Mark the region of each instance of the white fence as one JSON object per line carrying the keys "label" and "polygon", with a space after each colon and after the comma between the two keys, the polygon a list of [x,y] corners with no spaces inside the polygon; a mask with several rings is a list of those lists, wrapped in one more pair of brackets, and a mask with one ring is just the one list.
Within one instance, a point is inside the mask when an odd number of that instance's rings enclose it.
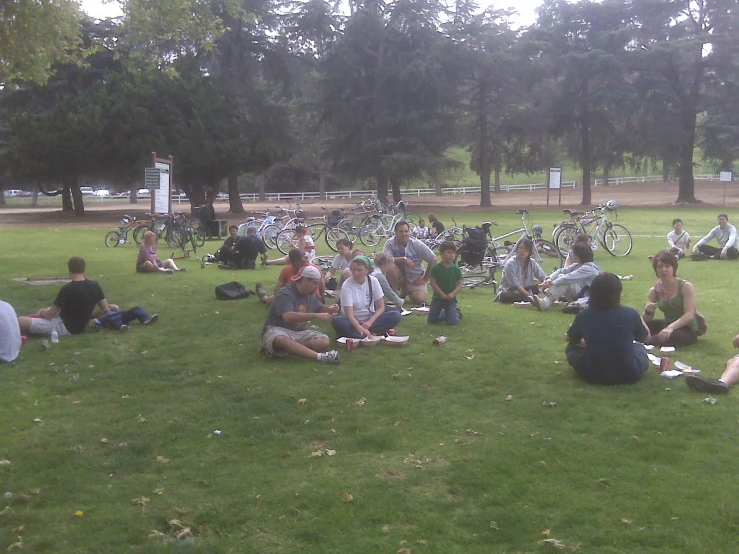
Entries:
{"label": "white fence", "polygon": [[[318,191],[305,191],[307,192],[266,193],[265,200],[269,202],[280,202],[284,201],[301,202],[308,200],[318,200],[320,196]],[[346,191],[326,191],[327,200],[342,199],[359,199],[373,197],[377,194],[375,190],[350,190]],[[630,177],[613,177],[609,179],[609,185],[617,185],[631,183],[662,182],[662,176],[634,176]],[[526,191],[532,191],[546,188],[546,183],[537,183],[533,184],[514,184],[500,185],[501,192]],[[481,193],[481,187],[446,187],[442,189],[443,195],[455,196]],[[104,197],[85,197],[84,201],[87,206],[115,202],[128,204],[128,198]],[[414,189],[401,189],[402,197],[416,197],[436,195],[435,189],[429,188],[418,188]],[[30,206],[32,197],[6,197],[7,205],[21,205]],[[53,205],[62,203],[60,197],[50,197],[39,195],[38,200],[38,206],[44,206]],[[693,176],[696,181],[719,181],[719,174],[698,174]],[[258,193],[246,193],[240,195],[241,199],[247,201],[257,201],[259,197]],[[177,204],[190,203],[184,195],[173,195],[172,201]],[[578,181],[567,181],[562,183],[562,188],[578,188]],[[140,198],[138,203],[145,208],[151,204],[148,198]],[[604,185],[603,179],[596,179],[592,182],[595,187]],[[219,200],[224,200],[224,195],[219,195]]]}

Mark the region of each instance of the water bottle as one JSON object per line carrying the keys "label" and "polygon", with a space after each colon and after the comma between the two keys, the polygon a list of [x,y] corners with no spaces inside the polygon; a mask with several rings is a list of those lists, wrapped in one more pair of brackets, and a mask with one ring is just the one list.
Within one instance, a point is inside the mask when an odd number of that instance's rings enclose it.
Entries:
{"label": "water bottle", "polygon": [[58,343],[59,341],[59,339],[58,334],[56,330],[53,330],[51,334],[51,342],[54,343]]}

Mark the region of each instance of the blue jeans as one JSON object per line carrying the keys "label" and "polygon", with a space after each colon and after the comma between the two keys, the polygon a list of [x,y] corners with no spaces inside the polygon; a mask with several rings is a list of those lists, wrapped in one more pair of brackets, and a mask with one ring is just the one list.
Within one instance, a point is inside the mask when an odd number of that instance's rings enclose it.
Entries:
{"label": "blue jeans", "polygon": [[[402,319],[400,312],[392,309],[386,309],[385,312],[378,317],[370,328],[370,333],[374,335],[382,335],[388,330],[398,325]],[[339,337],[358,338],[363,338],[367,333],[360,335],[350,322],[346,316],[336,316],[331,322],[334,329]]]}
{"label": "blue jeans", "polygon": [[137,319],[142,325],[150,315],[143,309],[139,305],[129,310],[116,312],[110,311],[98,318],[98,319],[105,327],[117,330],[121,329],[122,325],[126,325],[132,321]]}
{"label": "blue jeans", "polygon": [[427,319],[428,323],[437,323],[440,319],[444,319],[448,325],[457,325],[460,320],[457,314],[457,302],[456,298],[449,300],[444,300],[433,297]]}

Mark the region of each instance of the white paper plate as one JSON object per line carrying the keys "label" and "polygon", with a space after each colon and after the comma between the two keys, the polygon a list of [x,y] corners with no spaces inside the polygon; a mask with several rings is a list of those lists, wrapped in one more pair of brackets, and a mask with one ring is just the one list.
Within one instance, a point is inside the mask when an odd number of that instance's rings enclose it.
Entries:
{"label": "white paper plate", "polygon": [[376,336],[372,338],[368,337],[359,340],[359,341],[362,346],[366,346],[370,347],[376,345],[383,340],[383,337],[380,337]]}
{"label": "white paper plate", "polygon": [[406,344],[409,340],[410,336],[388,336],[383,339],[390,344],[396,346],[401,346]]}
{"label": "white paper plate", "polygon": [[682,375],[682,372],[677,370],[670,370],[659,373],[661,374],[659,375],[664,378],[670,379],[674,379]]}
{"label": "white paper plate", "polygon": [[660,348],[660,351],[664,353],[671,353],[676,351],[676,348],[671,346],[664,346]]}

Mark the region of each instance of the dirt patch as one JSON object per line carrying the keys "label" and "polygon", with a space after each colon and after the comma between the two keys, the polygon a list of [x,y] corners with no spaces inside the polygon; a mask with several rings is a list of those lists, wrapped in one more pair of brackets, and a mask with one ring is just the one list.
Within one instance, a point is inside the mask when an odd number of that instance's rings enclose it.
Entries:
{"label": "dirt patch", "polygon": [[[126,214],[146,219],[145,213],[150,209],[148,202],[136,205],[95,205],[86,210],[86,216],[80,219],[57,208],[4,207],[0,209],[0,228],[22,226],[52,229],[59,227],[101,229],[118,227],[121,217]],[[672,207],[678,193],[677,182],[651,182],[626,184],[592,188],[592,204],[601,204],[611,199],[618,199],[622,207]],[[480,211],[480,194],[453,196],[406,196],[411,212],[418,214],[433,211],[443,213],[447,211]],[[546,190],[492,194],[493,206],[487,211],[500,211],[515,208],[546,208]],[[696,181],[695,195],[704,205],[718,208],[724,206],[724,182]],[[247,215],[275,208],[276,201],[264,202],[244,202],[245,214],[229,214],[227,201],[215,204],[218,219],[227,219],[229,224],[242,223]],[[323,201],[311,200],[300,204],[309,218],[323,215],[322,206],[330,209],[355,206],[356,202],[347,200],[333,200]],[[561,207],[574,207],[581,203],[582,189],[562,189]],[[725,207],[739,207],[739,188],[730,182],[726,188]],[[559,205],[556,191],[552,191],[549,206],[555,208]],[[177,208],[184,211],[187,205],[183,204]]]}
{"label": "dirt patch", "polygon": [[34,278],[27,277],[23,278],[14,278],[11,280],[37,286],[47,285],[64,284],[68,283],[72,280],[68,277],[52,277]]}

